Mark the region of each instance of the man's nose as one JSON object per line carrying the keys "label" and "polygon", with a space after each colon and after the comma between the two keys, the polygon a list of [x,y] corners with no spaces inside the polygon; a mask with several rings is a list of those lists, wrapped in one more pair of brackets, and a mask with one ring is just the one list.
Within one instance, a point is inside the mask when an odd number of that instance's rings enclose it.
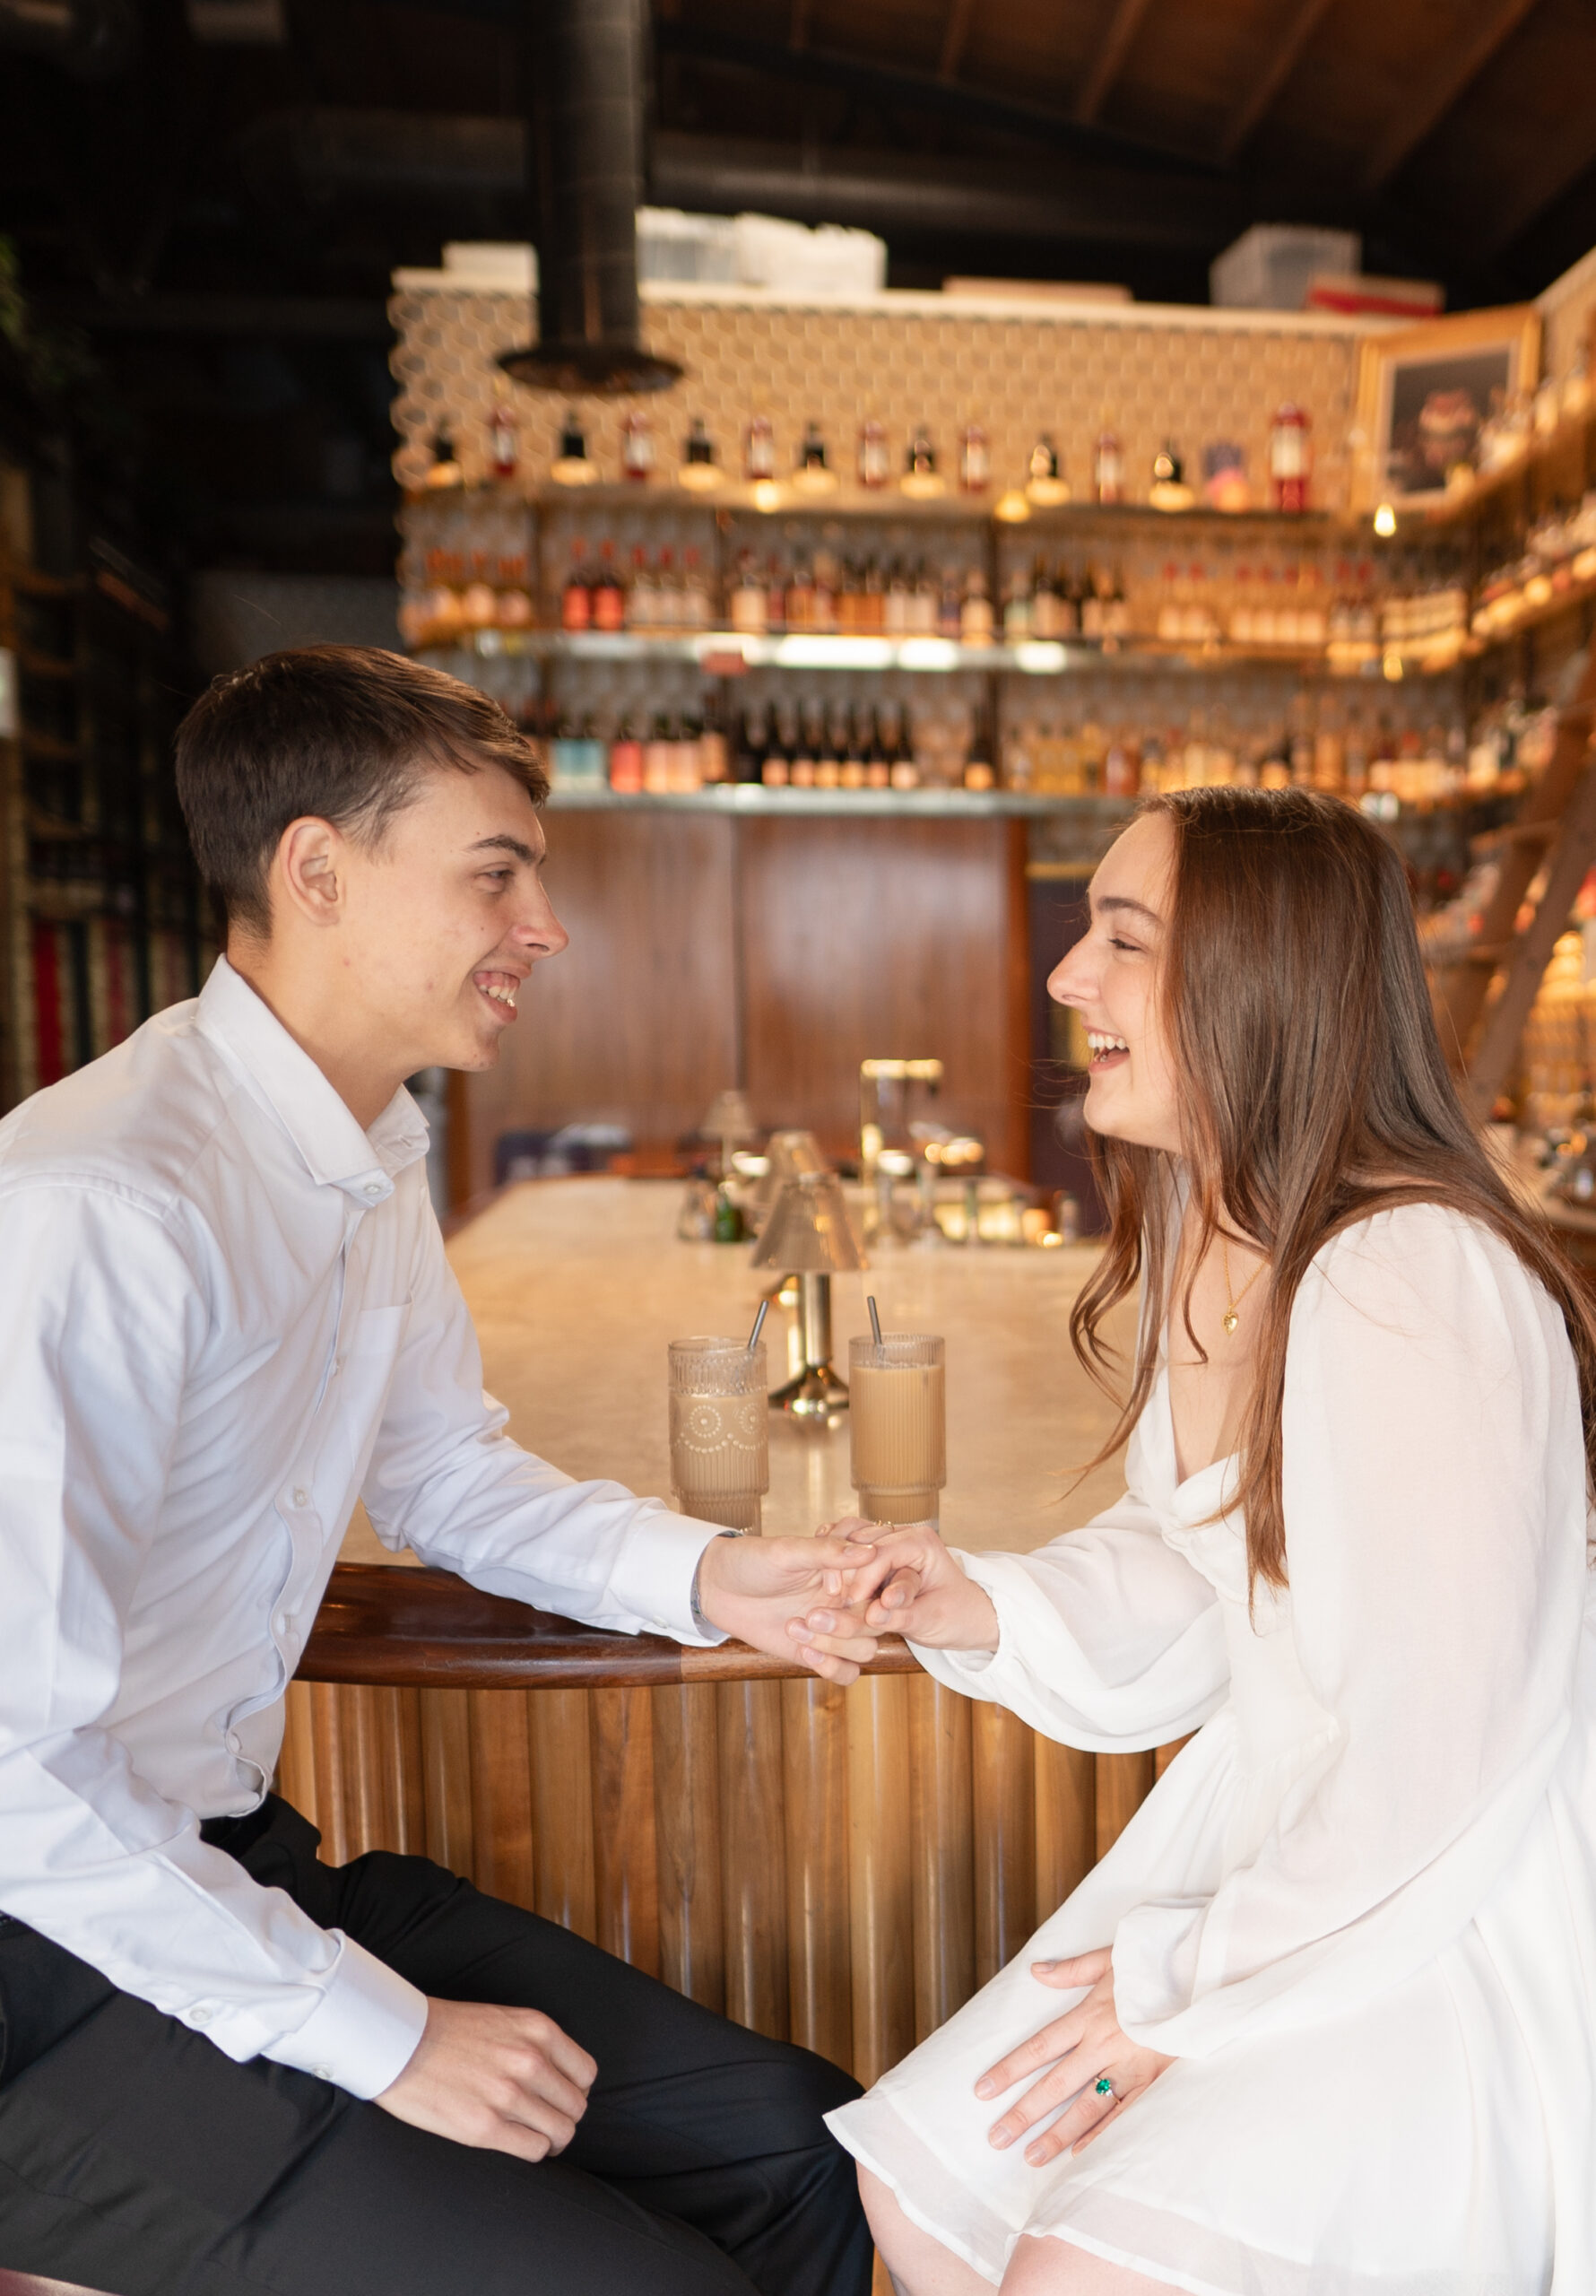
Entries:
{"label": "man's nose", "polygon": [[568,944],[569,936],[546,898],[540,900],[536,909],[518,927],[516,937],[534,958],[558,956]]}

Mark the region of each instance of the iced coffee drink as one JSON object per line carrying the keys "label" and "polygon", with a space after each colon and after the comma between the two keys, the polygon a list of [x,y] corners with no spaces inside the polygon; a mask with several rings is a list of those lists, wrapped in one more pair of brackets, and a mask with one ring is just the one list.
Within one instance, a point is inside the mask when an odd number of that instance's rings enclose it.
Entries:
{"label": "iced coffee drink", "polygon": [[849,1373],[852,1478],[862,1514],[873,1520],[894,1522],[937,1521],[940,1514],[940,1492],[946,1480],[944,1341],[941,1337],[889,1334],[878,1341],[864,1335],[850,1342]]}
{"label": "iced coffee drink", "polygon": [[682,1512],[735,1530],[756,1533],[761,1528],[761,1497],[769,1487],[766,1352],[762,1342],[750,1351],[743,1341],[716,1336],[698,1336],[669,1344],[669,1428],[672,1488]]}

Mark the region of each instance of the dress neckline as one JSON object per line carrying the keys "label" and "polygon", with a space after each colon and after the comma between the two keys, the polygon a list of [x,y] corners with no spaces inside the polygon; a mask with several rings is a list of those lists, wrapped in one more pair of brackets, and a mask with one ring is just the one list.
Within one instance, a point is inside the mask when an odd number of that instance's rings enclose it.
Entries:
{"label": "dress neckline", "polygon": [[1167,1350],[1166,1346],[1159,1370],[1164,1425],[1168,1446],[1173,1490],[1178,1494],[1205,1477],[1229,1467],[1239,1459],[1239,1452],[1234,1451],[1216,1459],[1184,1476],[1180,1474],[1178,1448],[1174,1424],[1172,1398],[1170,1391]]}

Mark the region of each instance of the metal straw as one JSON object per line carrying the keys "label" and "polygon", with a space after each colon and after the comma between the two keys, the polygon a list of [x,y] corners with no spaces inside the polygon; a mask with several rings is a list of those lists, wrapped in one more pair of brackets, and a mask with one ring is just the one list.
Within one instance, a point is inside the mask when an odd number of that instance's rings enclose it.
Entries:
{"label": "metal straw", "polygon": [[882,1331],[874,1295],[867,1295],[867,1304],[874,1343],[879,1349],[882,1344]]}
{"label": "metal straw", "polygon": [[768,1299],[761,1299],[747,1346],[747,1353],[751,1356],[759,1344],[761,1331],[768,1311],[769,1303]]}

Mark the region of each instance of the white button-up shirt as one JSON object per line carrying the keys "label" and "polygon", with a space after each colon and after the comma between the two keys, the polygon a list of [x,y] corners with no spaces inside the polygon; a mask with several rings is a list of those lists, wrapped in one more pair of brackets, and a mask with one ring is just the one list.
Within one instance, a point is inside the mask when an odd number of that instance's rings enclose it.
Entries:
{"label": "white button-up shirt", "polygon": [[252,989],[222,960],[199,998],[159,1014],[108,1056],[20,1106],[0,1127],[0,1908],[243,2060],[261,2053],[372,2097],[399,2074],[425,2024],[423,1996],[349,1938],[328,1932],[198,1837],[197,1821],[257,1806],[280,1751],[285,1688],[299,1660],[358,1495],[380,1537],[487,1589],[614,1628],[703,1642],[690,1609],[696,1561],[713,1531],[610,1483],[576,1483],[508,1439],[504,1410],[483,1393],[478,1344],[427,1197],[424,1121],[403,1091],[368,1132]]}

